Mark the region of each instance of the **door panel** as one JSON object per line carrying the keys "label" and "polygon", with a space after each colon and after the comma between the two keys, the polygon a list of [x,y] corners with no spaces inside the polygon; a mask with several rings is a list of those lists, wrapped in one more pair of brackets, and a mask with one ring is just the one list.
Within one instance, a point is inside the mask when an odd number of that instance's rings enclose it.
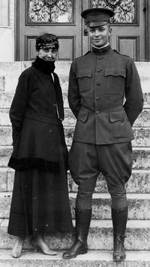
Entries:
{"label": "door panel", "polygon": [[[111,25],[112,29],[111,44],[112,48],[117,50],[123,54],[131,56],[134,60],[141,61],[145,61],[145,4],[145,0],[130,0],[132,1],[124,0],[118,0],[114,1],[110,0],[89,0],[86,8],[99,7],[108,7],[113,9],[115,13],[114,17]],[[84,45],[84,53],[88,50],[90,46],[88,37],[86,35],[84,38],[85,47]]]}
{"label": "door panel", "polygon": [[139,36],[122,36],[124,37],[118,36],[118,41],[117,39],[118,47],[118,51],[119,51],[123,54],[128,55],[134,59],[137,60],[141,59],[140,58],[140,40]]}
{"label": "door panel", "polygon": [[[70,0],[71,1],[61,0],[46,1],[42,0],[38,1],[32,0],[19,0],[17,6],[18,17],[19,21],[17,23],[18,27],[17,34],[17,60],[30,60],[34,58],[36,54],[35,47],[35,41],[36,37],[46,32],[58,35],[60,45],[59,54],[59,60],[72,60],[76,57],[81,55],[81,19],[80,15],[81,11],[81,1],[77,0],[76,1]],[[44,3],[46,2],[51,4],[51,14],[44,10],[44,6],[43,6],[38,3]],[[64,10],[66,4],[70,3],[70,8],[67,14],[62,14],[61,10]],[[58,10],[60,11],[59,16],[57,16]],[[57,4],[57,9],[55,8],[55,4]],[[33,6],[34,3],[37,3],[37,5]],[[71,13],[70,11],[71,7],[72,9]],[[48,13],[50,15],[48,18]]]}
{"label": "door panel", "polygon": [[[131,56],[135,61],[145,61],[148,54],[149,58],[150,45],[149,47],[150,37],[149,38],[150,29],[148,17],[150,16],[150,5],[148,0],[91,0],[34,0],[16,0],[17,17],[16,24],[16,60],[32,60],[36,56],[35,45],[35,41],[36,37],[45,32],[49,32],[58,36],[60,44],[59,55],[59,60],[71,60],[86,53],[90,48],[90,44],[88,36],[84,34],[86,29],[83,20],[80,15],[83,10],[94,7],[107,6],[114,9],[115,15],[112,21],[112,31],[111,42],[112,48],[117,50],[124,54]],[[44,5],[47,5],[46,10]],[[50,12],[47,11],[49,7]]]}
{"label": "door panel", "polygon": [[[74,36],[58,36],[59,40],[59,45],[60,47],[58,57],[59,60],[72,60],[74,57]],[[25,45],[24,50],[25,48],[25,55],[24,53],[25,59],[26,60],[33,60],[35,58],[36,52],[35,46],[36,38],[38,35],[36,36],[27,36],[23,37],[25,38]]]}

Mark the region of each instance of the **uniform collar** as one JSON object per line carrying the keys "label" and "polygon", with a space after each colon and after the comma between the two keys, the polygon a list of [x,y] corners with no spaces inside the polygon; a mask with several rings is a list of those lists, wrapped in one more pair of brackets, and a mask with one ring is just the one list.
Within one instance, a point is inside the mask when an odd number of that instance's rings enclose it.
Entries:
{"label": "uniform collar", "polygon": [[100,48],[93,46],[91,47],[91,51],[96,54],[100,54],[98,55],[104,54],[110,50],[111,48],[110,44],[107,45],[107,46]]}

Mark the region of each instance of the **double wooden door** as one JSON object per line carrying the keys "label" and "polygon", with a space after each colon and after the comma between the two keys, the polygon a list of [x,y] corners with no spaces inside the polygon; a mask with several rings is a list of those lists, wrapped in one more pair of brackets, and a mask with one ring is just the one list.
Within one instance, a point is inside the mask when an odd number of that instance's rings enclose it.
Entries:
{"label": "double wooden door", "polygon": [[83,21],[80,15],[82,11],[87,8],[99,7],[103,7],[107,6],[113,8],[115,12],[115,15],[112,21],[112,31],[111,44],[113,48],[132,57],[135,61],[145,61],[150,59],[150,24],[150,1],[146,0],[118,0],[114,1],[110,0],[20,0],[16,0],[16,60],[32,60],[36,56],[35,45],[35,40],[38,35],[46,32],[58,35],[60,45],[59,56],[59,60],[71,60],[86,53],[90,48],[89,38],[86,34],[86,29]]}

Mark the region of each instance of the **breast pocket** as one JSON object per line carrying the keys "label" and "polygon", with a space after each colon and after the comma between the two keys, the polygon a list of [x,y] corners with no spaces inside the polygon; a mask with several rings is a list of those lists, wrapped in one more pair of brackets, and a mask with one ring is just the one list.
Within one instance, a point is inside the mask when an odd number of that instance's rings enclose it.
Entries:
{"label": "breast pocket", "polygon": [[113,68],[115,69],[112,68],[110,69],[105,69],[105,70],[104,74],[105,72],[104,76],[108,76],[119,77],[117,76],[125,78],[126,77],[126,73],[125,69],[117,69]]}
{"label": "breast pocket", "polygon": [[111,90],[112,94],[113,92],[115,93],[119,93],[123,94],[123,92],[125,87],[126,71],[125,69],[116,69],[110,68],[112,69],[106,69],[104,70],[105,88],[106,88],[105,90],[109,92]]}
{"label": "breast pocket", "polygon": [[91,83],[92,75],[91,71],[81,71],[83,72],[79,72],[77,75],[77,77],[79,88],[79,89],[82,93],[82,91],[90,90],[91,86]]}

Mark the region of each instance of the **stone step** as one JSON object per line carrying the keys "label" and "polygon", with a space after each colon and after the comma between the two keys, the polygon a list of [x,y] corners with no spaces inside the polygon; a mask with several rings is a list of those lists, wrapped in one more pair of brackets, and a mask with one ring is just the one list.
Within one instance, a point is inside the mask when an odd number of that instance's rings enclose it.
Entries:
{"label": "stone step", "polygon": [[[1,77],[5,77],[5,88],[7,92],[13,91],[15,87],[19,76],[22,71],[31,66],[31,61],[22,61],[16,62],[17,61],[13,62],[0,62],[0,75]],[[150,81],[150,75],[149,77],[150,67],[150,63],[148,62],[135,62],[141,81],[142,85],[143,91],[146,92],[149,90],[148,86]],[[56,61],[55,65],[56,67],[56,73],[59,75],[61,83],[63,87],[67,87],[63,84],[65,84],[68,82],[68,78],[70,69],[71,61]]]}
{"label": "stone step", "polygon": [[[133,151],[133,169],[141,169],[150,170],[150,148],[145,148],[141,147],[143,148],[135,148]],[[12,151],[12,147],[10,146],[0,146],[0,167],[6,167],[8,163],[8,161]]]}
{"label": "stone step", "polygon": [[[134,145],[132,146],[140,147],[144,147],[144,146],[148,147],[149,146],[150,148],[150,127],[148,128],[134,128],[134,136],[135,138],[132,143]],[[12,134],[11,127],[5,126],[0,126],[0,145],[3,146],[10,146],[12,143]],[[73,134],[74,132],[74,128],[72,127],[67,128],[69,127],[65,128],[65,132],[66,142],[69,147],[72,143]]]}
{"label": "stone step", "polygon": [[[134,127],[150,127],[150,107],[145,107],[142,112],[137,119],[134,124]],[[11,124],[9,118],[9,108],[3,108],[1,104],[0,106],[0,126],[11,126]],[[65,127],[69,127],[71,128],[75,126],[76,119],[75,118],[73,114],[69,108],[66,108],[64,109],[65,113],[65,118],[64,123],[63,123]]]}
{"label": "stone step", "polygon": [[[145,220],[150,220],[150,194],[127,194],[129,206],[129,219],[136,220],[142,220],[147,219]],[[111,218],[111,202],[110,195],[107,193],[94,193],[93,195],[92,216],[93,219],[102,220]],[[11,196],[12,196],[11,192],[1,192],[0,195],[0,218],[7,218],[9,217],[9,213],[11,200]],[[70,204],[73,218],[74,218],[74,213],[76,194],[74,193],[70,193],[69,196],[70,200]]]}
{"label": "stone step", "polygon": [[16,62],[11,62],[3,63],[5,62],[0,62],[0,77],[3,78],[3,91],[10,93],[14,92],[15,89],[18,81],[18,78],[20,74],[23,70],[24,69],[23,66],[24,64],[22,62],[18,62],[14,61]]}
{"label": "stone step", "polygon": [[[150,171],[140,170],[133,170],[132,174],[127,184],[127,192],[130,193],[150,193]],[[0,168],[0,182],[1,180],[0,187],[0,192],[3,192],[12,191],[13,187],[14,175],[14,170],[11,169],[6,167],[7,168]],[[97,179],[97,183],[96,187],[95,192],[104,193],[108,192],[106,183],[104,178],[101,173]],[[77,192],[77,185],[76,185],[71,177],[69,170],[68,173],[68,179],[69,191],[72,192]]]}
{"label": "stone step", "polygon": [[[150,171],[140,170],[134,170],[133,169],[132,174],[127,184],[126,188],[128,193],[150,193]],[[107,185],[105,179],[102,174],[100,174],[97,180],[96,189],[95,187],[95,192],[104,193],[108,192]],[[77,187],[76,183],[73,180],[71,176],[70,172],[68,172],[68,176],[69,190],[71,192],[77,192],[78,185]],[[13,177],[9,176],[11,180],[12,181],[13,181]],[[11,187],[10,187],[11,189],[13,188]]]}
{"label": "stone step", "polygon": [[112,261],[112,251],[89,250],[87,254],[81,255],[74,259],[68,260],[64,260],[63,261],[62,256],[63,251],[57,252],[57,256],[53,256],[43,255],[43,254],[31,251],[24,250],[20,259],[13,259],[11,255],[11,250],[2,250],[1,248],[0,253],[0,267],[28,267],[26,266],[35,267],[90,267],[117,267],[115,266],[122,267],[149,267],[150,265],[150,252],[148,251],[127,251],[126,254],[126,258],[125,262],[117,264]]}
{"label": "stone step", "polygon": [[136,128],[132,129],[134,130],[134,140],[132,141],[132,145],[136,147],[150,147],[150,127],[148,128]]}
{"label": "stone step", "polygon": [[[134,124],[134,127],[150,127],[150,108],[144,108],[142,112],[137,119]],[[63,123],[65,127],[70,127],[70,128],[75,126],[76,120],[73,114],[69,108],[65,108],[65,118],[64,123]],[[5,122],[9,123],[8,120]],[[5,125],[7,124],[2,124]]]}
{"label": "stone step", "polygon": [[[134,133],[134,140],[132,142],[133,146],[138,147],[150,147],[150,127],[148,128],[135,128],[133,129]],[[67,146],[71,146],[73,138],[74,131],[74,127],[67,127],[63,130],[65,130],[65,134]],[[11,140],[10,133],[9,133],[5,135],[5,131],[7,131],[3,126],[2,130],[2,134],[0,128],[0,135],[5,136],[7,135],[8,140],[6,140],[6,145],[10,145]],[[8,131],[9,132],[10,132],[9,128]]]}
{"label": "stone step", "polygon": [[135,150],[133,150],[133,169],[145,169],[150,170],[150,148],[135,148]]}
{"label": "stone step", "polygon": [[144,92],[149,92],[150,76],[149,77],[150,67],[150,63],[148,62],[135,62],[140,78],[143,91]]}
{"label": "stone step", "polygon": [[[9,109],[10,106],[15,92],[15,88],[14,86],[13,90],[11,86],[11,90],[10,92],[3,90],[3,91],[0,95],[0,108],[5,109]],[[69,107],[68,100],[68,82],[64,82],[62,77],[62,88],[64,104],[64,107],[67,108]],[[150,92],[143,92],[144,102],[144,106],[146,107],[150,107]],[[149,89],[149,84],[148,87]],[[17,84],[17,81],[16,82]]]}
{"label": "stone step", "polygon": [[[22,71],[31,65],[31,62],[18,62],[4,63],[0,62],[0,76],[3,81],[2,89],[4,93],[0,97],[0,107],[7,108],[9,107],[18,81],[18,78]],[[136,65],[138,69],[141,81],[142,88],[144,96],[145,103],[146,105],[150,105],[150,94],[149,89],[150,81],[149,74],[150,70],[150,66],[149,62],[136,62]],[[68,81],[69,73],[71,62],[67,61],[62,61],[64,62],[58,61],[60,62],[56,62],[56,72],[58,73],[63,93],[65,107],[68,107],[67,93],[68,89]]]}
{"label": "stone step", "polygon": [[[126,250],[141,250],[141,247],[145,251],[150,250],[150,220],[128,220],[127,227],[125,243]],[[92,220],[91,222],[89,234],[88,239],[88,243],[89,249],[100,250],[112,250],[113,248],[112,224],[111,220]],[[61,235],[57,234],[57,236],[47,236],[46,239],[51,249],[65,249],[70,247],[73,241],[73,237],[70,235]],[[15,238],[7,234],[7,230],[8,220],[6,219],[2,219],[0,225],[0,249],[7,249],[11,248],[14,244]],[[25,243],[24,248],[31,248],[28,239]]]}
{"label": "stone step", "polygon": [[[129,209],[128,218],[132,220],[150,220],[150,194],[127,194]],[[107,193],[95,193],[94,195],[93,193],[92,210],[92,218],[98,220],[104,220],[111,219],[111,202],[110,195]],[[76,194],[70,193],[70,204],[73,218],[74,218],[74,214],[75,204]],[[1,212],[0,214],[4,214],[5,214],[6,211],[4,209],[4,213],[3,212],[2,208],[1,207]],[[1,202],[5,201],[4,197]],[[7,206],[6,209],[8,210]]]}

